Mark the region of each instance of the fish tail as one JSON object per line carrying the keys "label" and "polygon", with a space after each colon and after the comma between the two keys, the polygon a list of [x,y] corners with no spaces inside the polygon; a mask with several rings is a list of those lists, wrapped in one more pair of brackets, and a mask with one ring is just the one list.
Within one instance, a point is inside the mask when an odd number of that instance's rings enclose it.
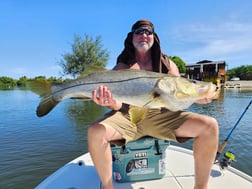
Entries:
{"label": "fish tail", "polygon": [[36,115],[39,117],[41,117],[49,113],[60,101],[58,101],[54,100],[53,96],[50,92],[50,94],[43,96],[40,103],[38,107],[37,106]]}

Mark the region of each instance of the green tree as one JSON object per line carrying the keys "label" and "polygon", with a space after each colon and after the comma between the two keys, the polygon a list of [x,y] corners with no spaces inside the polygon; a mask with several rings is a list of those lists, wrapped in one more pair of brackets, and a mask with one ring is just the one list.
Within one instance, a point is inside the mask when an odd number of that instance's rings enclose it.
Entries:
{"label": "green tree", "polygon": [[105,69],[106,64],[109,58],[109,54],[106,49],[103,49],[103,45],[101,43],[101,37],[99,36],[94,39],[86,34],[85,35],[83,40],[81,36],[77,35],[74,36],[74,42],[72,45],[72,53],[67,53],[63,55],[63,59],[59,63],[63,70],[63,75],[67,75],[69,74],[73,76],[74,77],[82,75],[84,73],[92,72],[99,69]]}
{"label": "green tree", "polygon": [[28,80],[26,76],[23,76],[22,78],[21,76],[17,82],[17,86],[20,87],[25,87],[26,85],[27,80]]}
{"label": "green tree", "polygon": [[227,71],[227,75],[231,78],[237,77],[236,74],[235,70],[233,69]]}
{"label": "green tree", "polygon": [[244,65],[228,70],[228,72],[227,73],[230,78],[237,77],[238,77],[242,80],[252,80],[252,65],[249,65],[245,66]]}
{"label": "green tree", "polygon": [[180,72],[181,73],[185,73],[186,71],[186,64],[185,63],[180,57],[176,56],[169,56],[169,57],[177,66]]}
{"label": "green tree", "polygon": [[3,76],[1,77],[0,78],[0,89],[13,89],[16,85],[16,81],[13,79],[9,77]]}

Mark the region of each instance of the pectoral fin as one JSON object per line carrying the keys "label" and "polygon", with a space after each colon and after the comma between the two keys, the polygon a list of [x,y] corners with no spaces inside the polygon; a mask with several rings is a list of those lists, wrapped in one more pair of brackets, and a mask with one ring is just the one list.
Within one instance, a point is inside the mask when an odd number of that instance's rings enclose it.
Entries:
{"label": "pectoral fin", "polygon": [[131,121],[135,126],[139,121],[140,121],[145,118],[146,115],[148,110],[148,104],[149,104],[156,100],[157,97],[158,99],[160,95],[155,91],[153,89],[153,93],[152,91],[151,94],[148,100],[144,105],[143,107],[131,106],[130,105],[129,113]]}
{"label": "pectoral fin", "polygon": [[147,113],[147,108],[143,107],[130,106],[129,113],[131,121],[135,126],[139,121],[140,121],[145,118],[145,117]]}

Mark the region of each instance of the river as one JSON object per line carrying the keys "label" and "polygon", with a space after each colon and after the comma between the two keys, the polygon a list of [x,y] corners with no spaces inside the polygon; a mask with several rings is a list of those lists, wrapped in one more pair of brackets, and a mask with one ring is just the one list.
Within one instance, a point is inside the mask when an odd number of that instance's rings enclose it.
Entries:
{"label": "river", "polygon": [[[87,152],[87,128],[90,123],[103,115],[108,109],[100,107],[91,102],[87,102],[76,100],[66,100],[61,103],[51,112],[46,117],[38,118],[35,114],[36,108],[40,100],[38,95],[28,90],[9,90],[5,91],[0,91],[0,183],[0,189],[23,189],[33,188],[45,178],[66,163],[80,155]],[[222,93],[221,98],[207,105],[193,105],[188,109],[191,111],[207,114],[214,117],[218,120],[220,127],[220,143],[224,140],[252,98],[252,91],[227,90]],[[243,117],[238,126],[228,141],[225,151],[231,150],[236,156],[236,161],[231,165],[236,168],[252,176],[252,140],[251,136],[252,132],[252,105]],[[179,146],[182,146],[191,149],[192,140]]]}

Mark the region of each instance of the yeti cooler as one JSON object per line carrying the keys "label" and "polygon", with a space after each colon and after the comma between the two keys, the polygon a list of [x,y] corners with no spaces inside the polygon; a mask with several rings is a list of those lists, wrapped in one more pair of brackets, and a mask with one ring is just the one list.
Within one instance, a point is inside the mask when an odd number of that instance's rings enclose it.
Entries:
{"label": "yeti cooler", "polygon": [[115,181],[121,182],[136,181],[143,180],[158,179],[162,178],[165,174],[165,153],[166,149],[170,143],[169,141],[165,140],[160,140],[155,138],[149,137],[144,137],[136,141],[130,142],[123,146],[119,146],[111,144],[112,155],[113,161],[113,176]]}

